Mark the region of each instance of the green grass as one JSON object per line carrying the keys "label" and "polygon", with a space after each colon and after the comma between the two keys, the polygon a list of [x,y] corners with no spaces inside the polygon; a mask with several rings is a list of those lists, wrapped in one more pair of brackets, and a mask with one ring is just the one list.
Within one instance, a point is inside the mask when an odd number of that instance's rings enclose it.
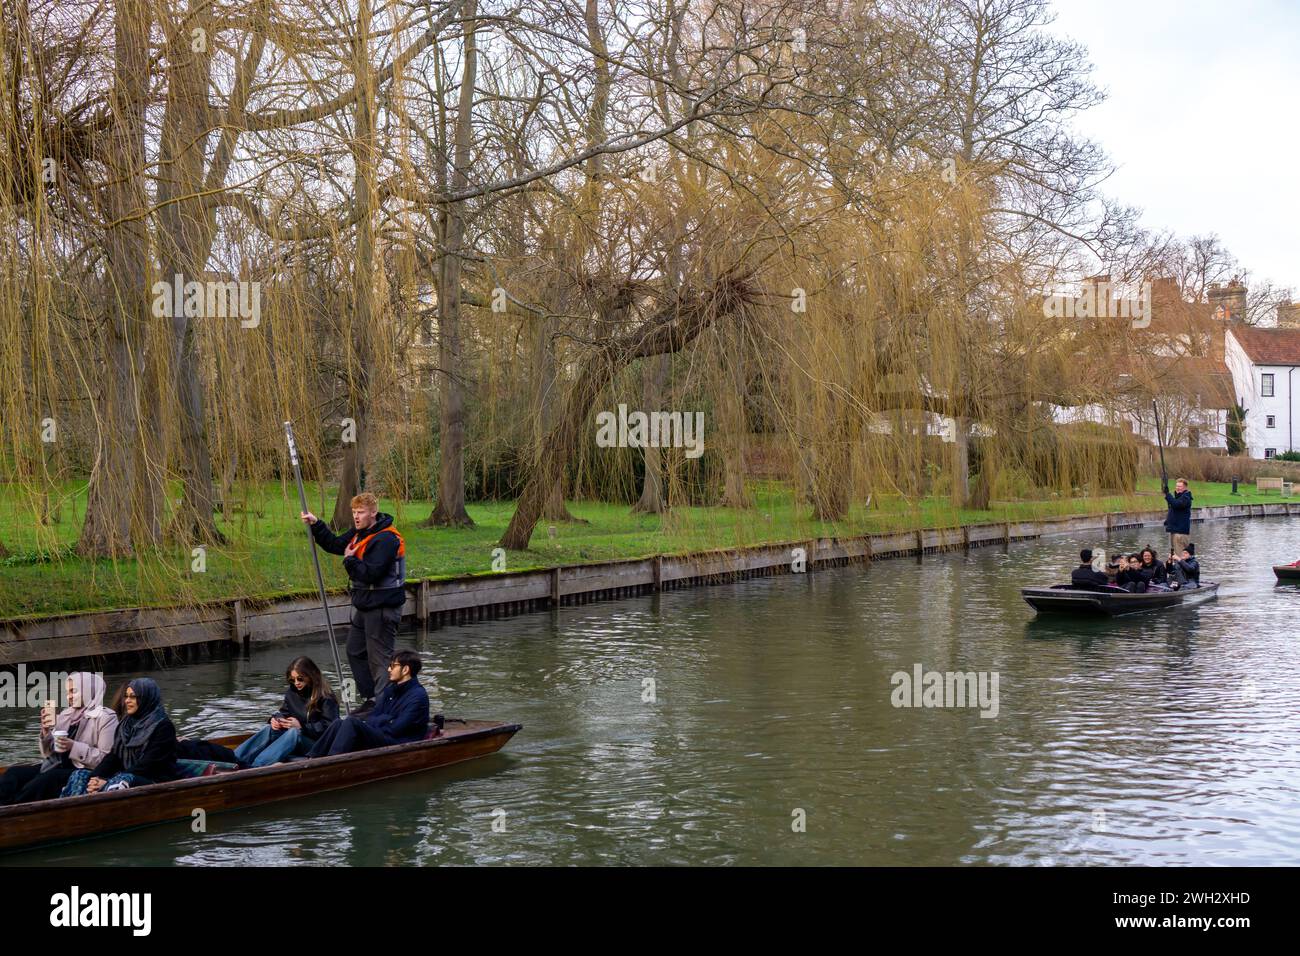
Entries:
{"label": "green grass", "polygon": [[[0,539],[12,554],[0,564],[0,618],[133,607],[193,603],[241,597],[257,600],[313,592],[315,585],[295,492],[274,482],[252,488],[237,514],[220,525],[232,544],[207,550],[205,572],[193,573],[191,552],[174,549],[137,561],[87,561],[72,554],[85,510],[85,483],[67,485],[59,505],[59,521],[41,526],[30,503],[8,494],[0,504]],[[788,487],[774,482],[754,482],[755,506],[749,510],[682,506],[665,517],[631,514],[628,505],[583,501],[569,503],[572,512],[588,524],[539,524],[528,550],[507,553],[507,570],[707,550],[821,536],[845,536],[1108,511],[1163,509],[1158,479],[1142,479],[1135,495],[1084,499],[1057,498],[995,503],[989,511],[954,509],[948,500],[927,499],[909,504],[898,496],[882,499],[869,509],[859,502],[845,520],[831,523],[812,521],[807,505],[795,505]],[[467,530],[417,528],[430,511],[431,503],[382,501],[380,508],[393,514],[408,544],[408,579],[491,572],[493,551],[513,512],[513,502],[472,503],[468,510],[478,526]],[[1197,506],[1281,500],[1277,494],[1257,495],[1252,487],[1233,497],[1227,484],[1195,483],[1193,490]],[[347,583],[338,557],[323,555],[329,588],[341,588]],[[333,494],[315,487],[311,496],[315,513],[331,513]]]}

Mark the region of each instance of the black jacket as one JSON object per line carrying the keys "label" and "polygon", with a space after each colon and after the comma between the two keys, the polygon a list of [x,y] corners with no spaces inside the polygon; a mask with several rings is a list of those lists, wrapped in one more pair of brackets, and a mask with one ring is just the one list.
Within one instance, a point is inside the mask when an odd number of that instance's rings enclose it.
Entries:
{"label": "black jacket", "polygon": [[176,779],[178,775],[176,764],[177,754],[177,739],[174,726],[170,720],[163,720],[153,731],[143,752],[134,765],[127,765],[123,763],[121,724],[112,750],[106,755],[92,775],[108,780],[117,773],[125,772],[145,778],[154,782],[162,782]]}
{"label": "black jacket", "polygon": [[1164,564],[1158,561],[1150,565],[1142,564],[1139,569],[1139,572],[1147,583],[1167,584],[1167,576]]}
{"label": "black jacket", "polygon": [[1135,590],[1145,590],[1147,579],[1140,571],[1132,569],[1126,568],[1118,573],[1116,583],[1120,587],[1131,588]]}
{"label": "black jacket", "polygon": [[344,558],[343,566],[351,581],[352,605],[361,611],[384,607],[402,607],[406,600],[406,593],[403,587],[371,589],[371,585],[378,583],[391,575],[398,557],[399,541],[394,534],[376,534],[392,526],[393,518],[385,513],[378,513],[375,524],[361,532],[352,527],[341,535],[334,535],[322,519],[310,525],[313,536],[323,550],[342,556],[352,539],[378,535],[366,545],[363,560],[353,556]]}
{"label": "black jacket", "polygon": [[1192,498],[1191,491],[1184,491],[1176,495],[1166,492],[1165,496],[1168,506],[1168,511],[1164,526],[1167,533],[1174,534],[1190,534]]}
{"label": "black jacket", "polygon": [[283,703],[275,715],[286,718],[292,717],[297,719],[302,727],[302,736],[312,741],[318,739],[331,724],[338,719],[339,711],[337,700],[331,696],[322,699],[319,710],[314,710],[309,714],[307,710],[311,695],[299,693],[295,687],[291,687],[285,693]]}
{"label": "black jacket", "polygon": [[1196,557],[1190,557],[1186,560],[1178,559],[1172,560],[1168,566],[1168,575],[1176,580],[1188,582],[1199,586],[1200,569]]}
{"label": "black jacket", "polygon": [[1090,565],[1081,565],[1073,570],[1071,577],[1071,584],[1076,587],[1091,588],[1095,586],[1105,586],[1110,584],[1109,579],[1105,573],[1093,570]]}

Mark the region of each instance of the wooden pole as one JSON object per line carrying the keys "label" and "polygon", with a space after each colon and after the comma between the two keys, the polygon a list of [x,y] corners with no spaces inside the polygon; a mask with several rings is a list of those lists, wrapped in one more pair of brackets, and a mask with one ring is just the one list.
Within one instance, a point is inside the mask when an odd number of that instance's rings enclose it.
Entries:
{"label": "wooden pole", "polygon": [[[329,643],[335,664],[340,696],[345,710],[345,714],[350,715],[350,706],[344,688],[344,678],[340,659],[332,625],[327,596],[315,540],[310,527],[305,525],[309,542],[320,597],[324,611]],[[302,512],[308,512],[308,507],[301,475],[299,461],[291,423],[287,421],[284,424],[290,458],[294,473]]]}

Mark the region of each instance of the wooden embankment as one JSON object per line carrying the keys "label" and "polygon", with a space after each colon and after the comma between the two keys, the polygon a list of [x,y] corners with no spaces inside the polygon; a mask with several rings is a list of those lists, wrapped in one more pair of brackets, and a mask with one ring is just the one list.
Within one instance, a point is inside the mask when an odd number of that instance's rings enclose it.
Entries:
{"label": "wooden embankment", "polygon": [[[698,553],[408,582],[404,622],[437,627],[744,578],[791,573],[795,548],[804,548],[807,570],[1001,544],[1060,534],[1084,534],[1163,525],[1164,512],[1113,513],[837,538],[821,538]],[[319,632],[322,628],[320,601],[313,595],[266,602],[231,600],[197,607],[136,609],[0,621],[0,666],[32,664],[95,666],[111,659],[124,666],[138,662],[183,661],[224,654],[258,643]],[[1195,521],[1300,515],[1300,501],[1196,508]],[[331,619],[337,625],[346,625],[351,611],[346,593],[330,595]]]}

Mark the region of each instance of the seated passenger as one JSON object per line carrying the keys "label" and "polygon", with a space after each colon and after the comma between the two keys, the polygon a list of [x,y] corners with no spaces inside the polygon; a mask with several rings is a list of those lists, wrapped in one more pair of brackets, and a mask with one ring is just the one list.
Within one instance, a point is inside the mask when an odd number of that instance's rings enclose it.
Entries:
{"label": "seated passenger", "polygon": [[94,770],[111,748],[118,722],[116,713],[103,705],[106,684],[98,674],[78,672],[69,676],[66,683],[67,707],[56,715],[52,708],[42,710],[38,747],[44,760],[38,764],[10,766],[0,778],[0,806],[55,798],[76,770]]}
{"label": "seated passenger", "polygon": [[269,719],[268,725],[237,748],[235,755],[241,766],[263,767],[282,761],[293,755],[305,755],[331,724],[338,720],[338,703],[323,674],[309,657],[301,656],[292,661],[286,671],[287,688],[282,705]]}
{"label": "seated passenger", "polygon": [[176,756],[177,742],[175,729],[161,702],[161,693],[156,682],[149,678],[135,678],[128,683],[123,695],[125,715],[118,725],[112,748],[94,770],[80,769],[72,774],[59,796],[76,796],[129,788],[177,779]]}
{"label": "seated passenger", "polygon": [[1168,575],[1179,588],[1196,588],[1200,586],[1200,569],[1195,554],[1195,545],[1190,543],[1182,550],[1180,557],[1172,554],[1167,564]]}
{"label": "seated passenger", "polygon": [[1141,563],[1140,570],[1146,580],[1147,590],[1170,590],[1164,564],[1156,560],[1154,549],[1146,546],[1141,553]]}
{"label": "seated passenger", "polygon": [[429,721],[429,700],[426,692],[416,679],[421,666],[420,658],[413,651],[403,650],[395,653],[388,666],[388,683],[379,693],[374,708],[363,716],[349,716],[335,722],[329,726],[309,752],[308,757],[321,757],[421,740],[427,736]]}
{"label": "seated passenger", "polygon": [[1080,553],[1081,565],[1073,570],[1071,577],[1071,585],[1077,589],[1094,590],[1098,587],[1108,585],[1110,581],[1104,572],[1094,570],[1092,566],[1093,552],[1085,547]]}
{"label": "seated passenger", "polygon": [[1146,591],[1146,579],[1141,570],[1141,559],[1139,554],[1134,553],[1127,556],[1127,566],[1117,574],[1117,585],[1132,593],[1140,593]]}

